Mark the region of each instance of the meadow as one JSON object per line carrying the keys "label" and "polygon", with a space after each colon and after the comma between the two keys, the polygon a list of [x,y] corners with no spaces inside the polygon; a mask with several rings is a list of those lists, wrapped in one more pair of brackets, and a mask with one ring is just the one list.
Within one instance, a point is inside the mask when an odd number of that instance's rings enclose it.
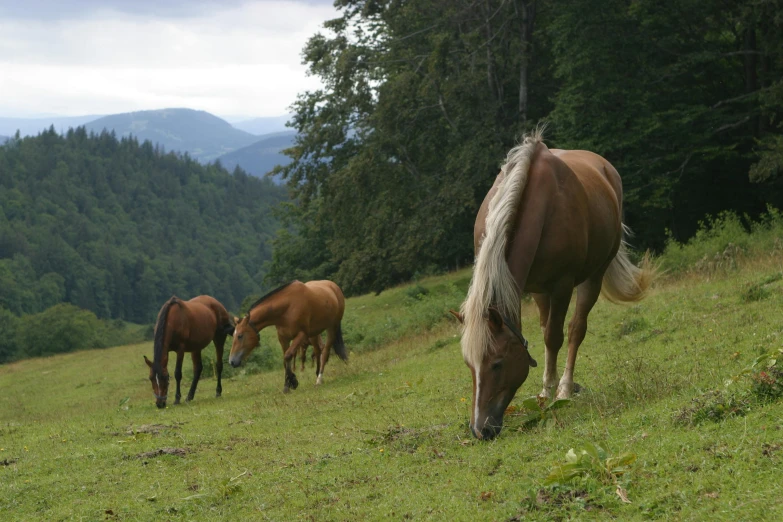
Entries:
{"label": "meadow", "polygon": [[[297,390],[284,396],[279,350],[268,331],[247,367],[228,370],[222,398],[214,398],[214,377],[202,378],[194,402],[157,410],[141,355],[152,355],[151,342],[21,361],[0,367],[0,520],[607,520],[783,520],[781,465],[783,457],[783,402],[778,402],[779,383],[759,380],[759,367],[774,382],[777,367],[766,361],[744,375],[759,356],[783,347],[783,245],[769,226],[745,244],[730,220],[720,226],[728,238],[704,232],[700,250],[674,244],[661,261],[665,272],[645,300],[630,306],[618,306],[601,299],[590,316],[588,335],[580,351],[575,376],[583,391],[564,407],[536,422],[522,402],[540,391],[543,365],[533,370],[510,406],[501,435],[491,442],[476,441],[468,433],[471,380],[460,353],[458,326],[446,311],[459,306],[470,278],[469,270],[419,280],[413,284],[348,300],[344,328],[350,359],[346,365],[333,356],[325,370],[325,385],[315,388],[315,371],[308,361]],[[534,304],[522,302],[523,331],[530,338],[532,355],[543,362],[543,343]],[[566,480],[546,481],[554,470],[599,445],[606,450]],[[190,385],[190,360],[186,360],[184,385]]]}

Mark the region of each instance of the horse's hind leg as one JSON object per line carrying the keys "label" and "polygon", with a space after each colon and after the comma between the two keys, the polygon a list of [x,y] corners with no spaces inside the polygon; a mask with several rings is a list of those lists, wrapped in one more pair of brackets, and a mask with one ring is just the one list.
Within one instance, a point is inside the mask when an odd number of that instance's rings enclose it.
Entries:
{"label": "horse's hind leg", "polygon": [[215,368],[217,381],[216,393],[216,397],[220,397],[222,394],[222,384],[221,380],[223,365],[223,358],[224,346],[226,338],[226,334],[219,334],[215,337],[214,341],[216,352]]}
{"label": "horse's hind leg", "polygon": [[565,369],[559,383],[557,394],[557,398],[570,398],[574,388],[573,375],[576,357],[579,347],[584,339],[587,331],[587,316],[595,304],[600,294],[603,272],[599,274],[592,277],[581,284],[577,288],[577,299],[575,313],[569,325],[568,336],[568,355]]}
{"label": "horse's hind leg", "polygon": [[318,374],[316,384],[319,385],[323,383],[323,374],[325,366],[329,359],[336,337],[336,329],[332,328],[327,329],[326,342],[322,350],[321,354]]}
{"label": "horse's hind leg", "polygon": [[194,350],[191,354],[193,365],[193,381],[190,389],[188,394],[186,398],[186,402],[193,400],[203,367],[202,363],[201,350]]}
{"label": "horse's hind leg", "polygon": [[558,382],[557,357],[564,340],[563,328],[573,289],[572,281],[563,280],[558,285],[556,289],[548,298],[549,307],[544,336],[546,346],[545,365],[543,380],[543,389],[540,395],[547,398],[551,396]]}
{"label": "horse's hind leg", "polygon": [[303,373],[305,369],[305,368],[307,349],[308,345],[304,344],[306,345],[301,346],[299,355],[300,355],[301,368],[300,369]]}
{"label": "horse's hind leg", "polygon": [[181,395],[180,386],[182,378],[182,367],[184,356],[184,349],[180,348],[177,352],[177,356],[174,375],[175,375],[176,385],[175,405],[180,403]]}
{"label": "horse's hind leg", "polygon": [[316,361],[316,374],[317,378],[316,385],[321,384],[322,381],[317,380],[319,379],[321,371],[321,362],[322,349],[323,347],[321,341],[320,336],[315,336],[308,339],[313,347],[313,357]]}

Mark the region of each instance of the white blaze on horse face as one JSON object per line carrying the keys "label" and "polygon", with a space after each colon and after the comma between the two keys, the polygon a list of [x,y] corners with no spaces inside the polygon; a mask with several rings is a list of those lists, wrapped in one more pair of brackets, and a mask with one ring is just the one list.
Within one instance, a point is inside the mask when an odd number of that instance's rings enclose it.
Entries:
{"label": "white blaze on horse face", "polygon": [[158,389],[160,389],[160,386],[159,377],[157,374],[155,377],[157,385],[158,385]]}

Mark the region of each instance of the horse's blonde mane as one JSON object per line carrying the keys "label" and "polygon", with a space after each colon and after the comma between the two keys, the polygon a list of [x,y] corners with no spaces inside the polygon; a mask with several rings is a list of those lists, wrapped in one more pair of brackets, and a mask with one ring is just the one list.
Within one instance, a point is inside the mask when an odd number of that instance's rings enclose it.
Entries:
{"label": "horse's blonde mane", "polygon": [[525,137],[520,144],[509,151],[505,163],[501,168],[504,176],[489,204],[484,233],[475,261],[473,274],[467,296],[461,307],[463,318],[463,329],[461,342],[463,357],[474,369],[478,369],[485,355],[489,352],[491,335],[485,318],[489,307],[494,306],[507,318],[519,318],[520,291],[513,278],[506,261],[506,250],[509,236],[521,197],[527,183],[530,162],[537,145],[542,140],[543,130],[539,128]]}

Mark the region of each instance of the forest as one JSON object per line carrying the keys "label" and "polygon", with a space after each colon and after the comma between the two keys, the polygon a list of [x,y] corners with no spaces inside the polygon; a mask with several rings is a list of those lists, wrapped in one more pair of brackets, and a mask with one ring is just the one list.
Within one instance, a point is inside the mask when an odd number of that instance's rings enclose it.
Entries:
{"label": "forest", "polygon": [[409,279],[471,264],[474,215],[510,146],[540,122],[547,122],[546,143],[551,147],[592,150],[610,160],[623,177],[625,222],[634,230],[633,247],[661,251],[670,240],[688,240],[705,217],[729,210],[753,220],[770,206],[783,207],[783,135],[783,3],[779,0],[608,0],[599,4],[591,0],[337,0],[341,15],[308,41],[302,57],[310,72],[322,80],[323,89],[301,93],[293,108],[297,142],[287,152],[293,163],[279,169],[295,198],[283,211],[284,227],[276,237],[268,280],[332,278],[349,294],[380,290]]}
{"label": "forest", "polygon": [[[0,338],[0,360],[109,344],[101,330],[109,329],[115,335],[127,335],[122,323],[152,324],[162,303],[173,294],[188,298],[201,294],[213,295],[231,310],[238,310],[243,299],[262,290],[265,263],[272,257],[268,243],[279,224],[271,210],[286,197],[286,190],[265,179],[257,179],[237,169],[231,174],[218,165],[202,165],[185,155],[169,153],[147,141],[140,144],[135,138],[118,139],[111,133],[93,134],[80,127],[61,136],[51,128],[35,137],[15,138],[0,148]],[[49,333],[47,338],[34,338],[36,329]],[[49,336],[58,340],[47,347]],[[58,330],[60,325],[70,325],[69,330]]]}

